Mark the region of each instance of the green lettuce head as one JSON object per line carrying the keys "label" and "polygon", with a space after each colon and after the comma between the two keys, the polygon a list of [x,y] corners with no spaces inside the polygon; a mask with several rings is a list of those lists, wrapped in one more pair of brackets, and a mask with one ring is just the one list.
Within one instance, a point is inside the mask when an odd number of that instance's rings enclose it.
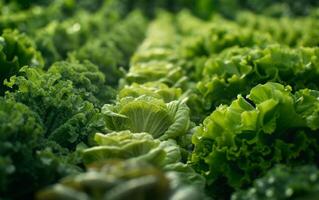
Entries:
{"label": "green lettuce head", "polygon": [[114,131],[129,130],[134,133],[146,132],[152,135],[153,137],[161,140],[172,139],[185,135],[190,126],[189,109],[185,103],[181,101],[173,101],[166,103],[161,99],[143,95],[137,98],[131,97],[121,98],[115,105],[108,104],[103,106],[102,111],[105,117],[106,125],[107,129]]}
{"label": "green lettuce head", "polygon": [[221,105],[209,116],[205,119],[202,125],[198,127],[192,139],[195,146],[191,161],[197,171],[206,175],[209,185],[223,185],[229,188],[242,188],[252,183],[255,178],[264,174],[269,168],[278,163],[291,164],[291,165],[317,162],[317,156],[319,152],[319,138],[315,131],[318,130],[319,92],[307,89],[301,90],[292,95],[290,86],[285,87],[277,83],[267,83],[263,85],[258,85],[251,90],[249,95],[245,98],[239,95],[229,106]]}

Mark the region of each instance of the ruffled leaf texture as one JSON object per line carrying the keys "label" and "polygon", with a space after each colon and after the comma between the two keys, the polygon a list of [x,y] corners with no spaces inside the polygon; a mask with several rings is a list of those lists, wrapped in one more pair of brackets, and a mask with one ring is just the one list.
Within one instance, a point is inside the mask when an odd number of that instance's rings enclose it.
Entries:
{"label": "ruffled leaf texture", "polygon": [[7,29],[2,32],[2,34],[0,37],[0,94],[2,95],[8,89],[3,83],[5,79],[9,79],[12,76],[17,74],[20,68],[26,65],[33,67],[37,67],[41,68],[43,65],[43,59],[40,54],[36,49],[34,43],[25,35],[16,31],[14,31]]}
{"label": "ruffled leaf texture", "polygon": [[[103,25],[105,30],[101,30],[97,36],[91,38],[83,45],[81,45],[79,49],[74,48],[71,56],[81,61],[88,60],[96,64],[106,77],[107,83],[113,86],[116,86],[118,81],[123,75],[123,68],[127,70],[129,66],[129,59],[136,49],[139,43],[143,40],[147,22],[144,16],[139,12],[131,12],[125,19],[120,21],[118,20],[119,16],[112,16],[113,12],[109,10],[105,12],[111,15],[107,17],[113,20],[113,24],[108,26]],[[90,20],[94,23],[92,28],[97,27],[105,23],[105,16],[97,16],[98,21]],[[111,30],[109,30],[109,26],[113,26]],[[106,30],[107,34],[104,34]]]}
{"label": "ruffled leaf texture", "polygon": [[317,157],[319,150],[318,142],[319,138],[316,133],[319,127],[317,122],[318,118],[319,92],[314,90],[305,89],[297,91],[294,95],[291,92],[291,87],[269,82],[263,85],[258,85],[251,90],[249,95],[245,98],[240,95],[229,106],[223,105],[219,106],[213,113],[204,120],[203,124],[198,127],[192,139],[195,148],[191,160],[195,169],[206,176],[209,184],[214,185],[220,184],[232,188],[242,188],[252,183],[255,178],[262,175],[273,166],[278,163],[293,165],[308,163],[318,163]]}
{"label": "ruffled leaf texture", "polygon": [[[91,135],[103,128],[105,123],[99,111],[93,103],[98,103],[99,95],[106,96],[98,91],[99,86],[103,86],[103,77],[101,73],[97,71],[97,68],[88,63],[85,65],[66,63],[64,62],[55,64],[47,73],[39,69],[25,67],[20,70],[21,75],[11,77],[10,81],[5,84],[14,90],[6,94],[6,98],[21,102],[29,107],[40,116],[41,120],[45,127],[45,136],[55,141],[61,145],[70,149],[74,149],[77,144],[81,142],[88,143]],[[86,88],[81,86],[86,83]]]}
{"label": "ruffled leaf texture", "polygon": [[249,49],[245,48],[232,48],[208,59],[205,63],[202,74],[202,78],[196,86],[204,103],[205,110],[211,110],[219,105],[223,103],[229,103],[236,98],[237,94],[247,95],[251,88],[260,83],[265,83],[269,81],[277,82],[291,85],[295,89],[307,88],[314,89],[318,89],[319,59],[319,48],[308,48],[302,47],[293,49],[277,45],[271,45],[264,49],[254,48]]}
{"label": "ruffled leaf texture", "polygon": [[[0,98],[0,188],[1,198],[7,199],[21,199],[26,197],[24,196],[32,196],[35,191],[46,185],[51,184],[58,179],[69,174],[78,172],[78,168],[73,165],[67,157],[68,152],[49,140],[45,139],[45,129],[38,114],[34,112],[24,104],[18,103],[13,101]],[[19,189],[17,192],[17,186]]]}

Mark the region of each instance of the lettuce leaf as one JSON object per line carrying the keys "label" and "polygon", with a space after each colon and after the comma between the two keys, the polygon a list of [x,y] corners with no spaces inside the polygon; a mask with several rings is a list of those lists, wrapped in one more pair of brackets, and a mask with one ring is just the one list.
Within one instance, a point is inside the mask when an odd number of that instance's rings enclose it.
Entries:
{"label": "lettuce leaf", "polygon": [[44,63],[43,64],[43,59],[40,53],[36,50],[35,45],[30,38],[25,35],[18,32],[19,31],[14,31],[7,29],[5,29],[0,37],[0,66],[1,64],[0,71],[0,95],[3,95],[5,91],[10,89],[3,84],[4,80],[9,78],[14,75],[18,74],[19,70],[24,66],[27,65],[31,67],[35,67],[42,68]]}
{"label": "lettuce leaf", "polygon": [[255,180],[253,186],[246,190],[238,191],[232,195],[232,200],[248,199],[252,199],[265,200],[270,198],[273,199],[316,199],[319,193],[319,184],[318,180],[319,172],[317,167],[312,165],[304,165],[300,166],[290,167],[283,165],[278,165],[268,171],[264,176]]}
{"label": "lettuce leaf", "polygon": [[129,131],[124,131],[120,132],[115,132],[104,135],[99,133],[95,134],[95,140],[98,146],[96,146],[83,150],[83,156],[84,162],[88,164],[99,161],[103,161],[113,159],[130,159],[142,161],[146,162],[151,163],[158,166],[164,166],[168,164],[173,163],[179,162],[181,158],[181,154],[180,150],[175,141],[171,140],[165,141],[161,141],[153,138],[150,134],[146,133],[132,133]]}
{"label": "lettuce leaf", "polygon": [[102,111],[105,117],[107,128],[112,131],[129,130],[133,132],[146,132],[151,134],[155,138],[163,140],[170,138],[174,139],[185,134],[188,130],[190,126],[189,109],[186,104],[180,101],[174,101],[166,103],[161,99],[143,95],[137,98],[130,97],[122,98],[114,105],[108,104],[103,106]]}
{"label": "lettuce leaf", "polygon": [[[191,169],[180,165],[175,167],[181,169],[179,173],[173,171],[167,172],[141,161],[129,160],[114,160],[112,161],[92,165],[87,167],[87,172],[76,175],[67,177],[63,179],[58,183],[42,190],[37,195],[37,199],[55,199],[59,198],[66,199],[99,199],[122,200],[130,198],[134,200],[145,199],[151,199],[160,200],[164,199],[173,200],[189,199],[198,198],[207,200],[211,199],[206,196],[201,187],[204,181],[195,185],[189,184],[191,180],[196,174]],[[198,180],[203,178],[199,175]]]}
{"label": "lettuce leaf", "polygon": [[232,102],[230,106],[222,105],[217,108],[213,113],[204,120],[203,124],[198,127],[193,136],[192,140],[195,147],[191,160],[193,165],[197,171],[206,176],[213,193],[218,191],[214,190],[214,186],[223,184],[225,188],[243,188],[251,183],[255,178],[265,174],[268,169],[279,163],[295,165],[316,162],[316,156],[319,150],[318,142],[319,138],[315,132],[319,129],[316,123],[318,119],[318,92],[308,89],[299,91],[294,94],[291,93],[291,87],[269,82],[263,85],[258,85],[251,90],[249,95],[245,98],[240,95]]}
{"label": "lettuce leaf", "polygon": [[124,88],[119,91],[118,98],[131,97],[137,98],[138,97],[143,95],[155,97],[154,98],[162,99],[167,103],[172,101],[177,100],[182,96],[182,91],[180,88],[168,87],[166,84],[158,82],[148,82],[144,84],[140,84],[134,83],[130,85],[126,85]]}

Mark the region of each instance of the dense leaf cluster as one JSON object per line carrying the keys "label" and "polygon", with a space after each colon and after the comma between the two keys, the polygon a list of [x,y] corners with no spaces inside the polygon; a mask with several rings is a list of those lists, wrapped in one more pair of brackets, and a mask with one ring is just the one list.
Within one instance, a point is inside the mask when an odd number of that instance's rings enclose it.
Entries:
{"label": "dense leaf cluster", "polygon": [[319,135],[319,15],[317,1],[267,0],[263,1],[247,0],[157,0],[153,1],[139,0],[72,0],[40,1],[0,0],[0,199],[8,200],[23,199],[95,199],[157,199],[161,200],[226,199],[310,199],[318,197]]}

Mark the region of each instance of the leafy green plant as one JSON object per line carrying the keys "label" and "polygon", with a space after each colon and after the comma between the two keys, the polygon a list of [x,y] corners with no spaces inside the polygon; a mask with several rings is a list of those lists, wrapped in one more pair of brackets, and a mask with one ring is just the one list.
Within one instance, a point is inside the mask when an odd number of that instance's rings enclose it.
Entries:
{"label": "leafy green plant", "polygon": [[244,191],[239,191],[232,195],[232,200],[247,199],[256,199],[260,200],[265,199],[310,199],[316,199],[319,193],[318,178],[319,173],[317,167],[310,165],[303,166],[299,166],[291,168],[283,165],[278,165],[273,168],[266,173],[266,175],[254,181],[254,186]]}
{"label": "leafy green plant", "polygon": [[125,199],[129,198],[138,200],[139,199],[170,199],[174,200],[181,199],[186,199],[186,200],[195,198],[204,199],[208,199],[201,191],[200,185],[194,184],[191,186],[187,184],[192,179],[188,179],[190,173],[186,171],[178,173],[173,171],[171,172],[165,173],[153,166],[143,162],[114,160],[109,162],[92,165],[88,167],[88,171],[75,176],[67,177],[61,180],[61,182],[49,188],[43,190],[38,193],[37,199],[55,199],[59,198],[66,199],[71,198],[82,199]]}
{"label": "leafy green plant", "polygon": [[4,31],[0,37],[0,66],[1,64],[0,71],[1,75],[0,76],[0,94],[3,95],[4,91],[8,89],[7,87],[3,85],[4,79],[8,79],[12,76],[17,74],[20,68],[26,65],[33,67],[37,67],[41,68],[43,65],[43,59],[40,53],[36,49],[34,43],[26,35],[22,34],[17,31],[8,30],[4,30]]}
{"label": "leafy green plant", "polygon": [[203,125],[200,125],[193,136],[193,141],[195,149],[192,155],[192,163],[199,173],[205,174],[210,185],[219,185],[226,181],[226,185],[235,188],[242,188],[251,184],[254,179],[264,174],[275,164],[280,163],[291,165],[295,165],[307,163],[316,163],[316,156],[319,149],[317,144],[319,139],[315,133],[318,128],[318,91],[314,91],[307,89],[300,90],[294,94],[291,93],[291,88],[283,86],[277,83],[267,83],[263,85],[258,85],[252,89],[246,98],[240,95],[229,106],[223,105],[219,106],[213,113],[204,120]]}

